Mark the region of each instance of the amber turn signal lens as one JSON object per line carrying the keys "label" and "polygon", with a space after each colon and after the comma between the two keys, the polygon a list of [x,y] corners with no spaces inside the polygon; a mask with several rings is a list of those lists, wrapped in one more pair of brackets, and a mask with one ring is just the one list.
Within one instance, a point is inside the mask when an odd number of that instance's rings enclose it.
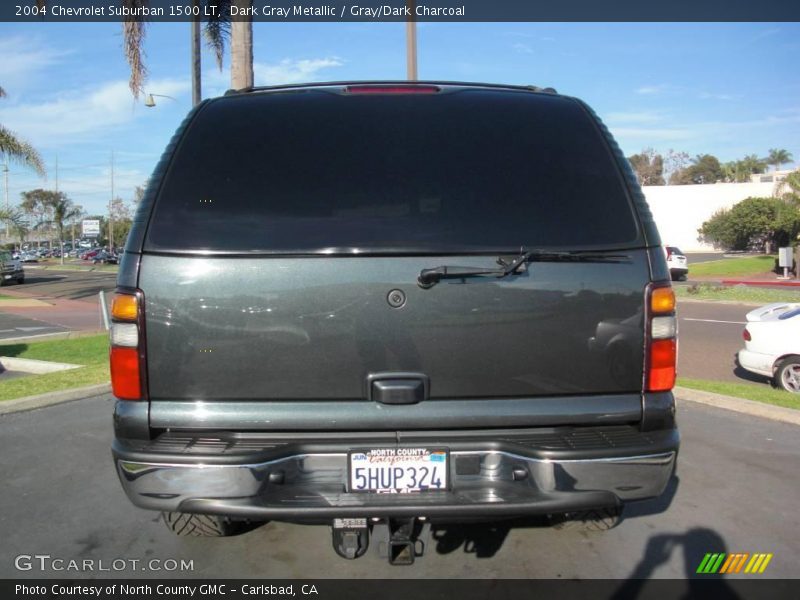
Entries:
{"label": "amber turn signal lens", "polygon": [[136,296],[129,294],[124,294],[116,293],[113,298],[111,311],[113,319],[127,321],[136,321],[138,314],[138,305]]}
{"label": "amber turn signal lens", "polygon": [[650,305],[651,303],[651,311],[656,314],[670,313],[675,310],[676,302],[674,292],[671,287],[661,287],[652,289]]}

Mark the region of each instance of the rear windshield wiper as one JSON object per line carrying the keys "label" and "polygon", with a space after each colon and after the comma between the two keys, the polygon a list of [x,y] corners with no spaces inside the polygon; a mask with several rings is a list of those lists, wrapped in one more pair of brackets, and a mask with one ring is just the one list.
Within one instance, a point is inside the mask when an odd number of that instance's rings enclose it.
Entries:
{"label": "rear windshield wiper", "polygon": [[507,262],[501,258],[497,258],[498,268],[487,268],[448,266],[441,266],[421,270],[417,280],[421,288],[428,289],[443,279],[458,279],[477,276],[494,276],[500,278],[516,273],[524,269],[527,262],[626,262],[630,261],[630,256],[624,255],[577,251],[554,251],[533,250],[529,251],[523,251],[511,261]]}

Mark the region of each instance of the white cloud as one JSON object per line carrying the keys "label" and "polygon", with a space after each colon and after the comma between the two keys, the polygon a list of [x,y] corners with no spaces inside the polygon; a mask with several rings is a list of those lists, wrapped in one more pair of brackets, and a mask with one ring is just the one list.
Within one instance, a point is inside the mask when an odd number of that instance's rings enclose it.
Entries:
{"label": "white cloud", "polygon": [[533,50],[530,45],[522,43],[515,43],[511,46],[517,53],[526,54],[533,54]]}
{"label": "white cloud", "polygon": [[[112,130],[133,122],[139,112],[126,81],[115,81],[102,84],[95,88],[56,94],[54,98],[43,102],[12,105],[0,107],[0,121],[7,127],[40,148],[52,148],[67,143],[83,142],[106,135]],[[172,96],[186,92],[189,88],[189,81],[174,79],[152,80],[147,86],[148,92]]]}
{"label": "white cloud", "polygon": [[698,95],[700,99],[710,99],[715,100],[728,101],[741,98],[741,95],[733,95],[721,93],[702,92]]}
{"label": "white cloud", "polygon": [[0,83],[11,96],[25,88],[32,79],[40,75],[43,70],[60,62],[69,52],[49,47],[36,37],[20,36],[0,38]]}
{"label": "white cloud", "polygon": [[334,57],[315,59],[285,59],[276,64],[254,63],[254,79],[256,85],[272,85],[296,83],[312,81],[317,79],[319,71],[342,66],[344,61]]}
{"label": "white cloud", "polygon": [[658,94],[664,92],[668,88],[667,84],[659,84],[657,85],[653,85],[643,86],[636,89],[635,93],[642,95],[651,95]]}
{"label": "white cloud", "polygon": [[[284,59],[276,63],[254,62],[253,68],[255,85],[262,86],[309,82],[332,78],[323,76],[322,72],[331,69],[343,66],[345,61],[334,56],[332,57],[305,59]],[[228,67],[221,71],[217,69],[210,69],[203,73],[204,97],[222,95],[230,86],[230,71]]]}

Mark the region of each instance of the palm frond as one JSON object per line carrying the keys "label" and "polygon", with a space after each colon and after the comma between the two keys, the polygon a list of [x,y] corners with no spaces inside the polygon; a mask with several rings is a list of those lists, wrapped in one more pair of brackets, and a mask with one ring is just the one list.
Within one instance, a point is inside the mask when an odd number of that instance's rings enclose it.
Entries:
{"label": "palm frond", "polygon": [[207,0],[208,12],[210,15],[204,28],[204,35],[207,45],[214,53],[217,65],[220,71],[222,70],[225,47],[230,38],[230,10],[231,0]]}
{"label": "palm frond", "polygon": [[27,142],[18,138],[10,131],[0,125],[0,153],[6,156],[7,160],[18,163],[33,169],[39,176],[45,176],[45,171],[44,164],[41,157],[34,147]]}
{"label": "palm frond", "polygon": [[[133,94],[134,98],[138,99],[140,93],[143,93],[144,84],[147,78],[147,69],[145,65],[144,40],[146,31],[144,17],[132,17],[123,21],[123,28],[124,50],[127,61],[130,67],[130,73],[129,86]],[[147,6],[148,0],[123,0],[123,5],[133,11],[138,8]]]}

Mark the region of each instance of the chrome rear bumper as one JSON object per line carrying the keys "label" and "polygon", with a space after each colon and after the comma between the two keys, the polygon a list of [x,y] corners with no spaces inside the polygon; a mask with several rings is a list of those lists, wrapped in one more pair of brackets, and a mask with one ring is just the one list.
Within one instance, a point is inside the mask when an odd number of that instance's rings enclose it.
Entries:
{"label": "chrome rear bumper", "polygon": [[674,431],[672,449],[646,454],[636,453],[598,458],[540,458],[497,449],[450,449],[451,485],[449,491],[431,491],[409,494],[375,494],[347,492],[348,451],[301,453],[259,462],[238,461],[234,464],[215,461],[215,457],[192,457],[191,461],[159,461],[156,456],[143,461],[140,451],[130,460],[116,443],[114,450],[116,467],[125,492],[136,506],[154,510],[223,514],[241,517],[297,521],[345,517],[393,517],[397,516],[460,517],[518,516],[562,512],[617,505],[622,502],[656,497],[663,492],[673,471],[677,454],[678,434]]}

